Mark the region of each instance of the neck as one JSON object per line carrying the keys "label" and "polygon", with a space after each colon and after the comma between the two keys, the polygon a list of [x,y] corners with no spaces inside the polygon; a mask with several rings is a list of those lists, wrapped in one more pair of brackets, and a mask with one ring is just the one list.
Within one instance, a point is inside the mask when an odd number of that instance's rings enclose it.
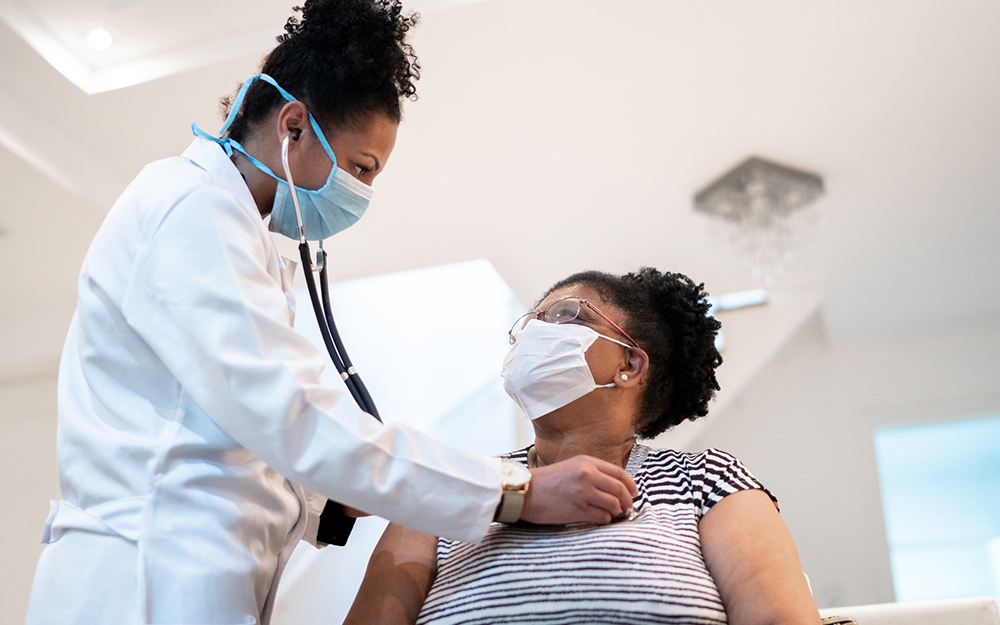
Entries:
{"label": "neck", "polygon": [[552,428],[540,427],[535,425],[536,437],[533,454],[528,457],[538,466],[552,464],[579,455],[584,454],[601,459],[624,468],[635,443],[634,432],[631,428],[615,431],[611,428],[597,427],[584,428],[576,427],[567,431],[560,431]]}
{"label": "neck", "polygon": [[532,421],[535,434],[534,458],[542,465],[555,463],[582,453],[624,467],[635,442],[634,418],[638,410],[638,395],[632,392],[623,398],[619,389],[599,389],[563,407]]}
{"label": "neck", "polygon": [[[231,159],[246,183],[262,217],[270,213],[272,208],[277,187],[277,181],[260,170],[241,153],[235,150]],[[248,143],[245,147],[251,154],[255,154],[251,147],[253,143]]]}

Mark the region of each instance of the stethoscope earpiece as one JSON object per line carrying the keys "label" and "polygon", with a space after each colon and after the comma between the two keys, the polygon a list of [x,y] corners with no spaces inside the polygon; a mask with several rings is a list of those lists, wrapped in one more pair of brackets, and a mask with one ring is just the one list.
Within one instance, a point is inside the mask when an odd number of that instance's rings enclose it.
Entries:
{"label": "stethoscope earpiece", "polygon": [[297,141],[301,138],[302,130],[298,128],[295,128],[290,131],[291,137],[293,141]]}

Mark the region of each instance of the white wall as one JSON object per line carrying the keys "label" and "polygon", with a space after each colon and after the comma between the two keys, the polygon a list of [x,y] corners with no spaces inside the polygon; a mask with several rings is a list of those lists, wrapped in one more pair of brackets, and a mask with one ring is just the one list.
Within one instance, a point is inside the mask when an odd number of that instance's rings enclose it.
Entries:
{"label": "white wall", "polygon": [[0,381],[0,525],[0,551],[3,555],[3,565],[0,569],[0,625],[24,623],[35,565],[43,547],[41,541],[42,531],[49,509],[48,500],[60,498],[57,473],[55,446],[56,426],[56,386],[54,374],[37,378],[23,378],[19,380]]}
{"label": "white wall", "polygon": [[942,326],[866,335],[830,342],[820,313],[812,318],[742,394],[689,447],[718,447],[734,453],[777,495],[782,505],[782,514],[797,541],[804,566],[820,607],[894,601],[888,549],[884,528],[873,440],[874,429],[881,426],[982,415],[1000,410],[1000,322],[994,318],[946,327]]}

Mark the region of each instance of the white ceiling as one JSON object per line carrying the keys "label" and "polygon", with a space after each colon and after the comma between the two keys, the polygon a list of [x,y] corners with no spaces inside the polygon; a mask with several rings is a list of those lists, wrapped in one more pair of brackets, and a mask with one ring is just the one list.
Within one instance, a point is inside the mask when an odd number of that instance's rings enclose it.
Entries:
{"label": "white ceiling", "polygon": [[[693,193],[751,153],[822,174],[828,193],[815,205],[820,220],[813,244],[801,252],[775,290],[823,289],[823,317],[832,335],[1000,317],[1000,5],[992,0],[843,2],[638,0],[627,4],[585,0],[490,0],[461,6],[428,5],[413,41],[423,66],[419,102],[409,103],[389,170],[378,180],[375,202],[363,221],[331,242],[337,280],[480,257],[490,259],[526,303],[557,278],[586,267],[622,271],[645,265],[685,272],[717,293],[754,287],[736,255],[691,208]],[[13,269],[0,276],[0,355],[8,371],[50,370],[75,301],[75,281],[83,254],[110,203],[146,162],[181,152],[190,140],[189,123],[218,128],[217,101],[252,73],[287,15],[287,4],[270,0],[0,0],[0,185],[0,259]],[[89,73],[91,89],[75,84],[32,48],[32,28],[72,52]],[[154,80],[103,92],[119,68],[188,58]],[[96,25],[109,29],[122,47],[104,57],[81,47],[82,38]]]}
{"label": "white ceiling", "polygon": [[[232,1],[196,2],[160,2],[149,0],[4,0],[0,7],[4,21],[42,56],[85,92],[91,94],[129,86],[210,63],[229,60],[265,47],[273,40],[274,24],[280,24],[286,10],[275,3],[258,3],[250,11],[233,10],[237,5]],[[102,51],[91,50],[86,43],[87,34],[98,27],[106,30],[114,40],[112,47]]]}
{"label": "white ceiling", "polygon": [[[93,94],[126,87],[265,50],[274,45],[274,38],[290,11],[284,3],[262,1],[204,0],[0,0],[0,18],[55,68],[87,94]],[[111,35],[114,44],[107,50],[94,50],[87,43],[87,34],[99,28]],[[418,0],[416,6],[420,10],[435,10],[476,0]]]}

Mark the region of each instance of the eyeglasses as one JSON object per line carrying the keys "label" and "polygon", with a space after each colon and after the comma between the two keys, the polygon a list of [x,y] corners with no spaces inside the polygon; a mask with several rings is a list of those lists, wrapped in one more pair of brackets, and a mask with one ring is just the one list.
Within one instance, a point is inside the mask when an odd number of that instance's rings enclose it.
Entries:
{"label": "eyeglasses", "polygon": [[582,307],[585,305],[610,324],[636,347],[639,347],[638,343],[619,326],[610,319],[595,306],[585,299],[573,296],[569,296],[556,301],[545,309],[538,311],[529,311],[516,320],[509,332],[510,343],[514,344],[517,337],[529,320],[536,319],[549,323],[560,324],[574,321],[579,317]]}

